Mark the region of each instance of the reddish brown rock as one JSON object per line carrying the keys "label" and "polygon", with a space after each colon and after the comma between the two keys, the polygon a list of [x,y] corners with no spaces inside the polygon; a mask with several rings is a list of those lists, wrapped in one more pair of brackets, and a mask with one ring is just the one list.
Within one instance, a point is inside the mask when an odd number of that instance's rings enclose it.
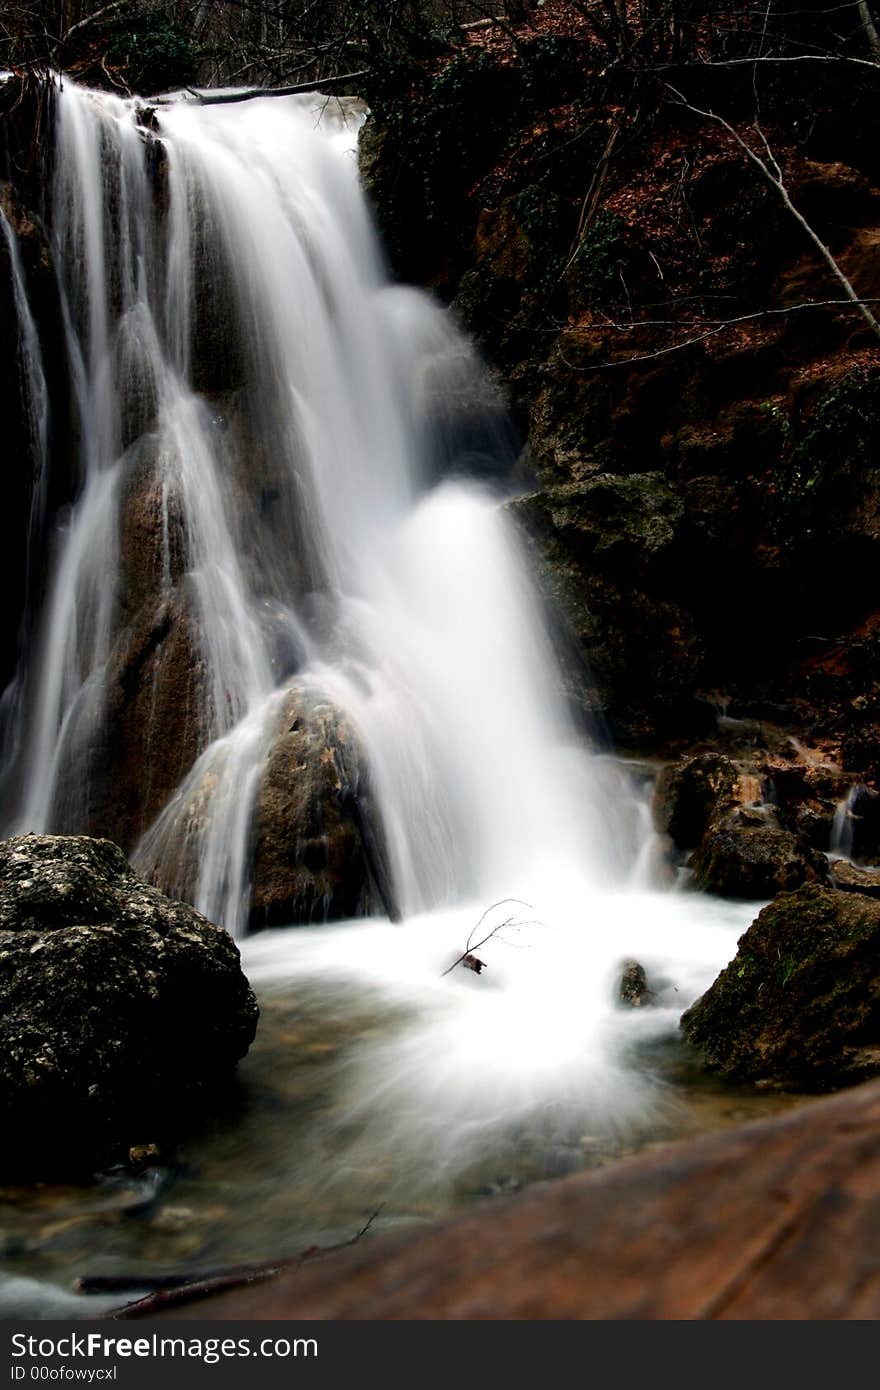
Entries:
{"label": "reddish brown rock", "polygon": [[762,900],[809,882],[824,882],[828,876],[827,861],[804,840],[792,833],[769,824],[724,824],[708,832],[694,857],[694,884],[697,888],[731,898]]}
{"label": "reddish brown rock", "polygon": [[374,815],[368,808],[364,756],[351,721],[331,702],[308,688],[294,687],[289,693],[256,799],[253,828],[254,848],[250,928],[352,917],[381,904],[382,893],[376,894],[376,884],[387,892],[388,873],[381,865],[381,835]]}
{"label": "reddish brown rock", "polygon": [[165,1297],[163,1312],[154,1303],[116,1315],[121,1317],[303,1319],[876,1319],[880,1314],[880,1082],[761,1123],[662,1150],[505,1199],[491,1200],[452,1220],[361,1241],[346,1250],[294,1264],[278,1273],[192,1301],[184,1290]]}

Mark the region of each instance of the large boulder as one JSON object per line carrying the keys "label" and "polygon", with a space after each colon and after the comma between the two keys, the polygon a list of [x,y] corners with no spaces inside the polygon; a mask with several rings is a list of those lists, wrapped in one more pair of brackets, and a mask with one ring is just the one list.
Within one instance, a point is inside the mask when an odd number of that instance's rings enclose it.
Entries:
{"label": "large boulder", "polygon": [[799,1087],[823,1087],[861,1079],[880,1072],[880,902],[859,893],[840,892],[809,884],[795,892],[782,894],[763,910],[740,940],[737,955],[703,996],[681,1018],[687,1039],[700,1050],[708,1066],[737,1080],[774,1082]]}
{"label": "large boulder", "polygon": [[188,906],[171,900],[136,877],[120,850],[111,841],[79,837],[25,835],[0,843],[0,1113],[3,1119],[2,1170],[34,1175],[84,1172],[171,1128],[228,1078],[254,1037],[259,1012],[231,937]]}
{"label": "large boulder", "polygon": [[287,696],[257,794],[254,813],[250,929],[345,918],[381,909],[396,917],[378,814],[370,802],[364,754],[352,723],[335,704],[314,690],[295,685]]}
{"label": "large boulder", "polygon": [[773,897],[777,892],[795,889],[805,883],[825,881],[829,875],[826,858],[794,833],[765,824],[724,824],[707,832],[693,858],[694,887],[726,897],[758,900]]}

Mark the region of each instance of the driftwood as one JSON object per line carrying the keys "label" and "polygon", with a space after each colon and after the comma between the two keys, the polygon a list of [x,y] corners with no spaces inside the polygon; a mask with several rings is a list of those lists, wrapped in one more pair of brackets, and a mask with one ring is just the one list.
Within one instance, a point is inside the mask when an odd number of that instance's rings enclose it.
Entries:
{"label": "driftwood", "polygon": [[[454,1219],[383,1236],[267,1277],[261,1284],[188,1299],[184,1289],[160,1317],[220,1319],[877,1319],[880,1305],[880,1083],[872,1083],[760,1123],[680,1144],[504,1199],[492,1199]],[[142,1316],[137,1308],[116,1316]]]}
{"label": "driftwood", "polygon": [[252,1266],[234,1266],[221,1271],[203,1273],[198,1276],[115,1276],[84,1278],[77,1281],[78,1291],[85,1293],[114,1292],[137,1289],[150,1290],[141,1298],[125,1307],[116,1317],[135,1317],[152,1316],[181,1304],[188,1305],[194,1301],[229,1290],[244,1289],[272,1278],[284,1271],[298,1270],[306,1261],[353,1247],[366,1234],[381,1211],[381,1206],[371,1214],[363,1226],[349,1240],[330,1246],[312,1246],[295,1256],[281,1259],[270,1265]]}

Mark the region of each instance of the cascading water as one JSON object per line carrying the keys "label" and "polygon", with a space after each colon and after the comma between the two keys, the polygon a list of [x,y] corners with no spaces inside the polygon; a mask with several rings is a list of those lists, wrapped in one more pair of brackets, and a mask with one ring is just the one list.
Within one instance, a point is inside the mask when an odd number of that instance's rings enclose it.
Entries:
{"label": "cascading water", "polygon": [[[610,758],[589,753],[561,698],[555,658],[518,535],[504,508],[513,458],[496,400],[468,344],[426,296],[388,284],[350,158],[357,121],[341,106],[297,97],[205,106],[182,100],[151,109],[66,83],[58,97],[52,232],[80,440],[80,495],[56,535],[57,557],[35,661],[20,683],[31,692],[12,829],[89,829],[96,796],[91,773],[115,738],[112,705],[135,603],[123,500],[144,481],[156,515],[147,594],[153,633],[178,622],[193,634],[185,715],[195,730],[178,782],[135,849],[134,863],[237,933],[247,923],[253,801],[292,680],[346,712],[364,749],[402,927],[380,920],[267,934],[245,943],[246,964],[257,982],[320,976],[327,991],[345,977],[408,1015],[394,1039],[364,1049],[348,1074],[346,1108],[378,1142],[450,1165],[536,1113],[582,1128],[637,1121],[648,1103],[647,1083],[627,1057],[634,1040],[671,1031],[681,1010],[729,957],[752,910],[665,891],[654,881],[651,831],[629,775]],[[626,1013],[615,1007],[615,971],[632,954],[648,967],[658,991],[658,1008]],[[479,948],[486,972],[448,971],[484,910],[504,899],[474,941],[512,917]],[[151,740],[149,701],[143,735],[145,782],[159,776],[165,752]],[[223,380],[205,381],[205,360],[233,365]]]}
{"label": "cascading water", "polygon": [[[7,250],[12,286],[12,296],[17,322],[18,352],[23,400],[33,468],[33,483],[28,530],[28,539],[31,547],[42,534],[47,504],[49,434],[49,396],[37,327],[29,303],[24,271],[15,230],[0,206],[0,227]],[[0,730],[4,731],[0,751],[0,777],[13,766],[20,755],[20,739],[24,716],[24,689],[21,674],[17,674],[3,693],[0,703]]]}

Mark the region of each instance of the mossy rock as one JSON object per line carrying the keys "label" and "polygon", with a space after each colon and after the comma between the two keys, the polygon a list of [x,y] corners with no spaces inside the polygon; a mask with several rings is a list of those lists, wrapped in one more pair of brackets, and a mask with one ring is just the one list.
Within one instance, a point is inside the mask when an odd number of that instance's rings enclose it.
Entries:
{"label": "mossy rock", "polygon": [[224,1086],[254,1037],[259,1012],[231,937],[188,906],[168,898],[136,877],[119,848],[110,841],[83,837],[25,835],[0,843],[0,1117],[2,1121],[0,1172],[28,1178],[84,1175],[123,1156],[131,1146],[183,1128]]}
{"label": "mossy rock", "polygon": [[680,1024],[689,1042],[699,1049],[707,1066],[739,1081],[772,1082],[783,1086],[820,1089],[849,1083],[880,1073],[880,902],[861,894],[836,891],[808,884],[795,892],[781,894],[760,913],[739,942],[736,958],[723,970],[709,990],[685,1013]]}
{"label": "mossy rock", "polygon": [[799,835],[767,825],[724,825],[708,830],[694,857],[694,885],[699,889],[727,897],[749,900],[767,899],[778,892],[792,890],[805,883],[825,881],[828,873],[827,859]]}

